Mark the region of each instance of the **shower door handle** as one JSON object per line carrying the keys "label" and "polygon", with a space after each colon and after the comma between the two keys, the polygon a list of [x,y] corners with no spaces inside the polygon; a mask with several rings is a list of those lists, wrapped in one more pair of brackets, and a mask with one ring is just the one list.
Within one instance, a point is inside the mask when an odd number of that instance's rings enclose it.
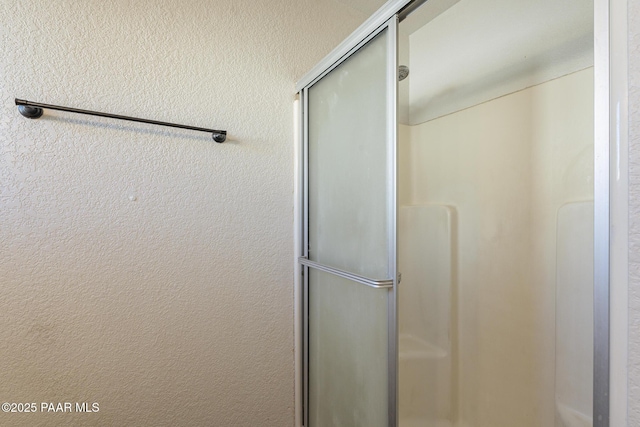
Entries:
{"label": "shower door handle", "polygon": [[391,279],[378,280],[369,278],[351,273],[315,262],[310,260],[306,257],[300,257],[298,260],[302,265],[336,275],[376,289],[386,289],[393,288],[393,280]]}

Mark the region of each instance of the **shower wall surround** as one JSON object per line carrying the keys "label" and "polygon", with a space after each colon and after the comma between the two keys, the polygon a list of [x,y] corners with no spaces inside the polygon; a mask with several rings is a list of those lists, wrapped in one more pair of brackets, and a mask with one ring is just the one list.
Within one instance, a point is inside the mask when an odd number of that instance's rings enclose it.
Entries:
{"label": "shower wall surround", "polygon": [[[566,408],[571,402],[556,402],[556,390],[566,390],[567,378],[555,374],[556,354],[567,354],[562,342],[556,345],[556,288],[571,285],[557,282],[557,270],[557,244],[559,212],[567,203],[590,202],[593,197],[593,69],[589,68],[414,126],[400,125],[400,204],[447,207],[455,220],[451,225],[452,247],[451,306],[440,310],[444,318],[438,322],[451,337],[451,389],[444,388],[443,394],[451,396],[449,420],[442,419],[444,405],[425,415],[443,426],[478,427],[512,427],[569,426],[561,417],[558,403]],[[571,409],[590,419],[590,401],[581,402]],[[426,292],[441,281],[426,276],[422,285]],[[399,288],[401,305],[406,297],[401,294],[416,287],[403,281]],[[403,328],[417,328],[402,323],[403,309],[400,305],[400,336],[402,353]],[[590,340],[590,332],[586,326],[579,341]],[[428,256],[415,250],[407,256]],[[564,334],[568,326],[563,323],[558,330]],[[572,246],[562,237],[562,247]]]}

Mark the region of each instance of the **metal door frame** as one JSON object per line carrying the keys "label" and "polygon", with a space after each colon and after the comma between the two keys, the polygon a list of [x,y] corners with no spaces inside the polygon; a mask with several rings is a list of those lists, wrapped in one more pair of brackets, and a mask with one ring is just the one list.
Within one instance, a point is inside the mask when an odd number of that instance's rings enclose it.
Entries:
{"label": "metal door frame", "polygon": [[[302,413],[303,425],[308,426],[309,388],[309,375],[308,362],[309,358],[308,319],[309,268],[313,268],[348,279],[367,286],[380,289],[380,292],[388,292],[387,314],[388,336],[388,422],[389,427],[396,427],[398,422],[397,411],[397,328],[396,309],[397,265],[397,89],[398,84],[397,31],[398,17],[393,15],[362,38],[336,60],[307,82],[299,91],[299,101],[303,107],[300,122],[302,148],[299,152],[301,157],[301,186],[303,190],[299,201],[302,205],[297,209],[302,218],[302,226],[300,255],[297,261],[302,265],[301,273],[302,277],[302,342],[303,350],[301,356],[302,371],[301,386],[303,398],[301,403],[303,407]],[[387,29],[387,97],[388,105],[386,113],[387,123],[387,205],[389,254],[388,265],[389,278],[375,279],[360,276],[308,260],[309,235],[308,210],[309,202],[308,198],[309,184],[308,169],[309,163],[308,114],[308,89],[349,58],[375,37]]]}
{"label": "metal door frame", "polygon": [[[627,43],[627,0],[594,0],[594,138],[594,382],[594,427],[625,426],[627,418],[627,356],[628,327],[627,308],[628,282],[628,157]],[[386,3],[298,82],[296,87],[299,97],[296,140],[295,222],[294,226],[296,275],[295,283],[296,311],[296,426],[309,425],[302,417],[302,406],[307,407],[302,397],[306,378],[306,361],[298,347],[307,348],[303,307],[306,307],[307,276],[298,262],[298,257],[306,257],[306,203],[306,168],[307,162],[305,113],[307,109],[306,88],[345,59],[373,33],[396,15],[402,19],[427,0],[391,0]],[[394,267],[394,289],[389,308],[393,313],[395,342],[392,346],[394,353],[390,360],[390,372],[392,359],[397,373],[397,334],[395,330],[397,272]],[[389,392],[396,396],[391,408],[395,415],[397,404],[396,377]],[[395,221],[397,205],[393,216]]]}

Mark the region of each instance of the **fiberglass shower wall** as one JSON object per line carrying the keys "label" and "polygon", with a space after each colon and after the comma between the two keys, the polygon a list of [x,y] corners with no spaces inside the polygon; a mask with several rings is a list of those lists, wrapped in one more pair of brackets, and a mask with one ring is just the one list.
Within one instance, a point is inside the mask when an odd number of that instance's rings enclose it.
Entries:
{"label": "fiberglass shower wall", "polygon": [[500,64],[502,53],[479,52],[491,56],[496,73],[479,73],[458,86],[449,86],[439,94],[434,88],[440,82],[433,68],[441,67],[446,73],[446,63],[474,68],[453,51],[442,65],[428,41],[435,33],[446,46],[447,26],[455,33],[455,20],[478,11],[463,0],[446,10],[433,13],[425,27],[401,29],[400,62],[410,67],[410,77],[400,82],[399,175],[399,265],[403,280],[399,286],[399,363],[400,427],[424,426],[495,427],[582,427],[591,425],[592,368],[593,206],[593,67],[589,45],[572,47],[581,51],[565,56],[565,62],[548,54],[549,64],[529,70],[522,62]]}

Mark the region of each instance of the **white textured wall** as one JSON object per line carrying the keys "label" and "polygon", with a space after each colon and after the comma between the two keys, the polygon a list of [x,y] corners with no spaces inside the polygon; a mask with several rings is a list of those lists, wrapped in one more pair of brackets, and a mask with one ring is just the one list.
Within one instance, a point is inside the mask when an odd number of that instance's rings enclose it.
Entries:
{"label": "white textured wall", "polygon": [[[293,425],[294,380],[292,211],[293,201],[292,106],[295,81],[367,17],[333,0],[188,0],[28,1],[0,0],[0,402],[99,402],[98,414],[0,414],[0,425],[148,425],[283,426]],[[49,111],[35,122],[18,115],[13,97],[228,130],[231,140],[219,146],[205,134]]]}
{"label": "white textured wall", "polygon": [[628,13],[629,37],[628,41],[629,51],[629,184],[629,225],[630,229],[629,242],[629,347],[629,426],[640,426],[640,0],[628,0]]}

